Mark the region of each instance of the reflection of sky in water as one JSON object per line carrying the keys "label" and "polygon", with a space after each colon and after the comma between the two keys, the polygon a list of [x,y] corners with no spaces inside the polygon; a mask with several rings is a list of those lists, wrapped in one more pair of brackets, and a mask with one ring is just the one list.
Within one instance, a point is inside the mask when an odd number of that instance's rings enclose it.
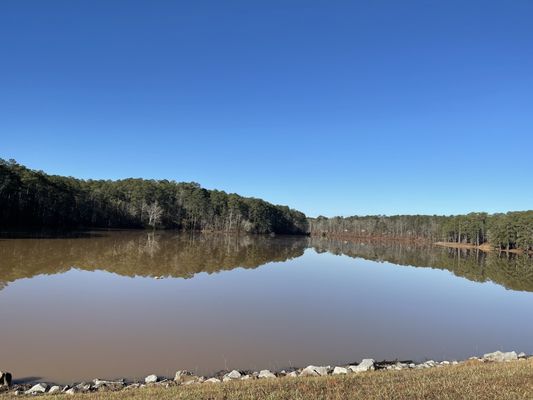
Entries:
{"label": "reflection of sky in water", "polygon": [[67,381],[117,376],[140,377],[153,372],[170,376],[178,369],[190,369],[205,373],[224,368],[258,369],[263,368],[279,369],[291,365],[347,363],[365,357],[380,359],[462,358],[499,349],[533,352],[533,321],[528,317],[533,307],[533,293],[511,291],[492,283],[475,283],[441,270],[398,266],[316,252],[308,248],[303,256],[286,262],[270,263],[256,269],[239,268],[214,274],[200,273],[189,279],[130,278],[102,271],[90,272],[72,269],[65,273],[17,280],[0,291],[0,337],[11,345],[1,347],[0,360],[18,377],[31,375],[54,381]]}

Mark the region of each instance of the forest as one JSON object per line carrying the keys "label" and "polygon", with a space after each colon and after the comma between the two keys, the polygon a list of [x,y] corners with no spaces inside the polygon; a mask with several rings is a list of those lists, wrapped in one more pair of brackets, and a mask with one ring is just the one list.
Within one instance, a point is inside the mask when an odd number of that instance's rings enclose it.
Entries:
{"label": "forest", "polygon": [[309,218],[309,227],[312,234],[317,236],[338,237],[356,237],[400,239],[430,241],[434,242],[441,241],[480,246],[488,243],[493,246],[501,249],[510,250],[514,249],[533,250],[533,211],[522,211],[495,214],[479,213],[470,213],[465,215],[445,216],[406,215],[386,216],[360,216],[327,218],[322,216],[315,218]]}
{"label": "forest", "polygon": [[533,251],[533,211],[522,211],[493,214],[480,212],[454,216],[418,215],[328,217],[307,218],[304,213],[285,206],[274,205],[260,199],[244,197],[216,190],[208,190],[195,183],[179,183],[175,181],[138,179],[108,180],[85,180],[48,174],[27,168],[13,160],[0,160],[0,229],[134,228],[175,229],[192,231],[243,232],[251,233],[310,234],[316,236],[339,237],[356,237],[430,241],[434,242],[441,241],[480,246],[486,244],[507,250],[520,249]]}
{"label": "forest", "polygon": [[0,160],[0,229],[24,229],[28,228],[47,229],[84,228],[169,228],[187,230],[233,232],[303,234],[309,231],[305,214],[285,206],[274,205],[259,199],[242,197],[236,194],[229,194],[222,191],[205,189],[196,183],[181,183],[165,180],[127,179],[113,181],[109,180],[85,180],[48,174],[27,168],[13,160]]}

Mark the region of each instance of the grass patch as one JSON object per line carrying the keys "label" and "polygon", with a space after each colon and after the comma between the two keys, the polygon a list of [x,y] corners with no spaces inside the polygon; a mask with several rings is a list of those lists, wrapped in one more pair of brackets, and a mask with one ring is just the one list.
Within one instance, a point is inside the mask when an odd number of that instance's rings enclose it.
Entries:
{"label": "grass patch", "polygon": [[[301,378],[281,378],[269,380],[235,381],[218,384],[203,384],[187,386],[174,386],[167,388],[157,386],[114,392],[98,392],[71,396],[63,395],[53,395],[53,399],[104,400],[126,399],[141,400],[147,399],[180,400],[206,399],[215,400],[267,399],[273,400],[346,399],[385,400],[389,399],[432,400],[480,399],[484,400],[533,399],[533,359],[502,363],[482,363],[478,361],[467,362],[454,366],[439,367],[421,370],[379,371],[341,376]],[[12,398],[12,395],[3,395],[0,399]]]}

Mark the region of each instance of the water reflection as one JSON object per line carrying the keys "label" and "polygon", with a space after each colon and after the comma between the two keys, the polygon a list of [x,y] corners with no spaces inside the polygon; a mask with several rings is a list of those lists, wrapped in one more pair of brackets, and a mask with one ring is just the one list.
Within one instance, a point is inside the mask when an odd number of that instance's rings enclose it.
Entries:
{"label": "water reflection", "polygon": [[[527,257],[516,257],[393,243],[350,243],[303,237],[192,235],[169,232],[99,232],[91,236],[34,239],[30,238],[0,239],[0,279],[6,287],[0,291],[0,321],[0,336],[6,344],[0,352],[1,361],[18,377],[40,376],[40,380],[65,383],[96,378],[142,378],[151,373],[171,377],[178,368],[206,374],[225,368],[250,369],[280,369],[294,365],[346,363],[368,357],[379,359],[441,359],[462,358],[499,349],[513,349],[532,353],[533,322],[524,317],[533,308],[532,259]],[[477,284],[491,280],[512,290],[493,285]],[[154,277],[173,277],[181,279],[146,279]]]}
{"label": "water reflection", "polygon": [[479,250],[447,248],[425,245],[408,244],[397,242],[364,241],[352,242],[330,240],[323,238],[311,238],[310,245],[319,253],[324,252],[381,262],[386,262],[403,266],[426,267],[447,270],[460,277],[476,282],[484,282],[491,281],[511,290],[533,292],[533,257],[525,254],[513,254],[502,252],[484,252]]}
{"label": "water reflection", "polygon": [[124,276],[165,277],[189,278],[200,272],[211,273],[240,267],[245,268],[254,268],[269,262],[278,262],[301,256],[307,246],[307,238],[295,236],[270,237],[266,236],[242,236],[210,234],[200,234],[194,235],[165,232],[132,232],[128,231],[79,236],[74,238],[8,239],[0,239],[0,288],[18,279],[44,274],[58,274],[74,268],[85,270],[103,270]]}
{"label": "water reflection", "polygon": [[426,267],[447,270],[458,276],[477,282],[491,281],[512,290],[533,292],[533,256],[494,252],[488,253],[476,250],[444,248],[395,242],[363,241],[353,242],[293,236],[272,237],[264,236],[241,236],[210,234],[181,234],[169,232],[127,232],[98,232],[51,238],[30,238],[0,239],[0,290],[10,282],[43,274],[58,274],[74,268],[85,270],[103,270],[124,276],[165,277],[189,278],[200,272],[213,273],[238,267],[254,268],[270,262],[279,262],[300,257],[309,246],[319,253],[327,252],[333,254],[405,266]]}

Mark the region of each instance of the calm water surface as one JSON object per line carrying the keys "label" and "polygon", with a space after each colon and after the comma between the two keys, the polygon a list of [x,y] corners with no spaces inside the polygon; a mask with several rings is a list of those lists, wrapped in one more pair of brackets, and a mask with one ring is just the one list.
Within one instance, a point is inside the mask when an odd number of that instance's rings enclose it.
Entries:
{"label": "calm water surface", "polygon": [[528,256],[514,257],[446,249],[365,243],[353,243],[293,237],[236,236],[133,232],[112,232],[69,238],[0,238],[0,369],[10,370],[16,378],[68,383],[74,381],[119,377],[142,378],[150,373],[171,376],[180,368],[207,374],[222,369],[279,369],[310,364],[341,364],[367,357],[378,359],[458,359],[499,349],[533,352],[533,260]]}

